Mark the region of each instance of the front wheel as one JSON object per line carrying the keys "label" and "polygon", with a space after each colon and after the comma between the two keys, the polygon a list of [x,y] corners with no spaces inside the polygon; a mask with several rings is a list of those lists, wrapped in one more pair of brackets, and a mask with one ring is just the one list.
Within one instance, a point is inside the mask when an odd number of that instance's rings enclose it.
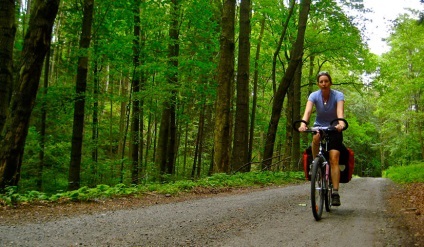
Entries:
{"label": "front wheel", "polygon": [[312,166],[311,187],[311,203],[312,211],[314,218],[318,221],[321,219],[322,215],[325,198],[324,184],[323,183],[324,181],[322,165],[322,161],[320,157],[316,157],[313,162]]}

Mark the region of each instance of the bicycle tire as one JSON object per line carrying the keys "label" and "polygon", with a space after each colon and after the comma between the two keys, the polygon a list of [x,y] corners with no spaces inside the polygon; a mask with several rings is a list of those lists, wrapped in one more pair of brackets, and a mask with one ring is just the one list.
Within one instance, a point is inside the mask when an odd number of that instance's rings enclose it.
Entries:
{"label": "bicycle tire", "polygon": [[321,220],[323,209],[325,198],[324,199],[325,195],[323,188],[324,177],[323,176],[322,161],[320,157],[316,157],[313,162],[312,168],[311,185],[311,202],[312,212],[315,219],[317,221]]}

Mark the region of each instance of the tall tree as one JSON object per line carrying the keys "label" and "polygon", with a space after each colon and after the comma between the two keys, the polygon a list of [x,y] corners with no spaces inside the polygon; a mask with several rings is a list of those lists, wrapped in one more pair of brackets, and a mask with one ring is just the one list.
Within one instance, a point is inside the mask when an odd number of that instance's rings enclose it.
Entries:
{"label": "tall tree", "polygon": [[233,80],[234,71],[235,27],[235,0],[224,0],[221,25],[220,46],[220,54],[218,68],[218,80],[217,96],[215,114],[214,143],[213,166],[214,172],[230,172],[230,150],[231,146],[230,125],[230,114],[231,92],[231,88]]}
{"label": "tall tree", "polygon": [[250,171],[248,146],[249,142],[248,140],[249,134],[249,74],[250,64],[249,66],[250,58],[250,36],[251,28],[250,24],[251,8],[251,4],[250,0],[241,0],[240,9],[240,24],[239,45],[238,58],[237,81],[237,89],[236,108],[234,128],[234,140],[232,156],[232,170],[237,171]]}
{"label": "tall tree", "polygon": [[9,111],[3,128],[1,132],[0,147],[0,189],[4,189],[7,186],[12,186],[17,185],[19,180],[25,141],[26,141],[31,113],[34,106],[39,84],[43,62],[48,49],[49,49],[54,21],[58,11],[59,4],[60,0],[36,0],[33,4],[33,14],[30,19],[28,30],[25,37],[22,55],[22,59],[18,69],[19,73],[18,77],[17,84],[11,98]]}
{"label": "tall tree", "polygon": [[294,85],[293,90],[294,98],[293,96],[292,110],[293,108],[292,114],[293,112],[291,119],[292,121],[288,121],[290,130],[293,134],[292,146],[290,147],[292,150],[291,155],[292,153],[291,160],[291,169],[295,170],[296,169],[295,165],[297,164],[300,159],[301,155],[297,150],[300,150],[300,133],[296,131],[293,131],[292,125],[293,120],[295,120],[300,119],[301,95],[302,67],[304,66],[298,66],[299,70],[296,71]]}
{"label": "tall tree", "polygon": [[133,49],[133,65],[132,92],[133,97],[132,102],[132,110],[131,133],[131,145],[132,179],[131,179],[133,184],[138,184],[139,168],[139,160],[140,162],[139,153],[139,148],[141,140],[140,139],[140,101],[139,97],[140,87],[140,39],[141,35],[140,28],[140,0],[134,0],[133,12],[134,16]]}
{"label": "tall tree", "polygon": [[0,0],[0,132],[4,125],[8,112],[9,103],[10,99],[13,82],[13,49],[15,36],[16,32],[15,15],[15,1],[7,0]]}
{"label": "tall tree", "polygon": [[157,151],[156,158],[156,162],[160,169],[161,174],[174,174],[176,139],[176,94],[177,92],[175,88],[178,82],[178,76],[177,72],[178,68],[179,42],[179,0],[172,0],[171,9],[171,21],[169,31],[168,60],[168,68],[167,81],[170,86],[171,95],[170,99],[165,100],[162,114]]}
{"label": "tall tree", "polygon": [[[205,113],[206,107],[204,102],[202,102],[201,105],[199,120],[199,124],[195,143],[195,150],[191,175],[192,178],[196,177],[199,178],[201,173],[201,168],[203,145],[204,134],[205,118]],[[196,172],[195,174],[196,170],[197,168],[197,174]]]}
{"label": "tall tree", "polygon": [[296,151],[299,150],[299,133],[293,130],[292,125],[293,121],[300,119],[300,91],[302,66],[300,65],[296,71],[293,83],[290,85],[287,96],[287,106],[285,109],[286,118],[285,131],[286,135],[285,140],[283,163],[285,169],[294,169],[295,164],[297,163],[300,157],[300,153]]}
{"label": "tall tree", "polygon": [[78,64],[76,84],[76,96],[74,104],[74,115],[72,139],[71,156],[69,171],[68,190],[74,190],[80,188],[80,176],[82,153],[83,133],[84,125],[86,89],[87,85],[88,63],[88,50],[91,40],[91,32],[93,20],[94,4],[94,0],[84,0],[83,16],[82,29],[79,46],[83,55],[79,56],[78,60]]}
{"label": "tall tree", "polygon": [[272,162],[273,153],[274,149],[274,144],[276,137],[277,130],[280,117],[285,96],[289,87],[293,80],[297,68],[301,63],[303,54],[304,40],[311,0],[302,0],[300,9],[298,22],[297,37],[290,54],[290,61],[286,70],[283,78],[279,85],[274,97],[272,108],[271,118],[269,123],[265,146],[264,151],[262,167],[264,169],[270,169]]}
{"label": "tall tree", "polygon": [[92,164],[90,167],[90,173],[94,176],[93,183],[95,185],[95,178],[97,175],[98,162],[99,150],[99,103],[100,85],[100,68],[98,54],[98,42],[97,37],[93,37],[94,49],[93,78],[93,100],[92,125],[92,134],[91,138],[92,142],[92,148],[91,152]]}
{"label": "tall tree", "polygon": [[44,80],[42,96],[41,116],[39,130],[40,136],[40,140],[39,163],[37,168],[36,179],[36,186],[37,190],[42,191],[43,171],[45,164],[45,151],[46,135],[47,109],[46,98],[48,89],[49,81],[50,63],[50,59],[51,49],[49,49],[46,56],[45,60],[44,69]]}
{"label": "tall tree", "polygon": [[257,103],[258,93],[258,89],[259,63],[258,65],[261,51],[261,47],[265,26],[265,17],[262,17],[260,21],[260,31],[257,44],[255,58],[254,68],[253,89],[252,106],[250,124],[249,138],[249,142],[248,161],[252,162],[253,149],[255,124],[256,114]]}
{"label": "tall tree", "polygon": [[[145,159],[143,150],[146,146],[146,154],[147,152],[148,146],[146,145],[149,141],[145,141],[145,137],[144,133],[145,131],[144,116],[144,106],[145,102],[143,97],[139,97],[139,120],[140,118],[139,124],[140,128],[139,129],[139,159],[140,167],[141,171],[139,171],[139,175],[145,177],[147,162],[142,163]],[[140,25],[140,58],[139,60],[141,68],[140,69],[140,83],[139,88],[140,92],[144,92],[147,82],[147,73],[145,68],[146,62],[146,43],[147,39],[146,32],[146,28],[141,26],[141,22]],[[138,4],[137,4],[139,9],[141,5],[145,5],[145,0],[140,0]],[[142,8],[140,11],[140,16],[142,16],[144,12]]]}

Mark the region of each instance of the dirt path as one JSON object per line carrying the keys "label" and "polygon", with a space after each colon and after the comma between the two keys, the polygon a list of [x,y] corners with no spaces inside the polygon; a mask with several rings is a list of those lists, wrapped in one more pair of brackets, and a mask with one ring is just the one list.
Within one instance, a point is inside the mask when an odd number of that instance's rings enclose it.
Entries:
{"label": "dirt path", "polygon": [[275,188],[228,196],[219,195],[208,198],[122,210],[113,210],[75,216],[62,217],[53,221],[20,224],[0,223],[0,246],[377,246],[414,246],[413,240],[409,238],[405,228],[401,228],[387,209],[386,201],[389,189],[393,184],[388,179],[368,178],[356,178],[347,184],[343,184],[341,190],[341,207],[333,208],[331,213],[323,212],[323,219],[319,222],[315,221],[311,212],[309,200],[309,183],[281,188]]}

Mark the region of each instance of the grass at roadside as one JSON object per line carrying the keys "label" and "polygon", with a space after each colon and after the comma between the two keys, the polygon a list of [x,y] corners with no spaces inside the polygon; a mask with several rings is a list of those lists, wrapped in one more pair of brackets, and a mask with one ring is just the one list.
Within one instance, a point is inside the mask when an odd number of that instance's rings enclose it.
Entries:
{"label": "grass at roadside", "polygon": [[305,181],[303,172],[251,172],[247,173],[238,173],[233,175],[223,174],[215,174],[211,176],[197,180],[181,180],[158,183],[149,183],[142,185],[138,185],[128,186],[123,184],[119,184],[114,186],[110,186],[102,184],[92,188],[86,186],[74,191],[61,192],[56,194],[49,195],[45,193],[37,191],[28,191],[24,193],[17,193],[16,187],[8,187],[5,194],[0,194],[0,205],[17,205],[21,203],[52,202],[81,201],[85,201],[123,196],[139,195],[145,193],[153,193],[175,195],[182,192],[190,192],[200,188],[212,189],[235,188],[257,187],[273,185],[280,185]]}
{"label": "grass at roadside", "polygon": [[424,163],[420,162],[422,163],[417,163],[405,166],[401,166],[391,167],[383,172],[383,177],[389,178],[395,182],[398,183],[423,183],[424,181]]}

